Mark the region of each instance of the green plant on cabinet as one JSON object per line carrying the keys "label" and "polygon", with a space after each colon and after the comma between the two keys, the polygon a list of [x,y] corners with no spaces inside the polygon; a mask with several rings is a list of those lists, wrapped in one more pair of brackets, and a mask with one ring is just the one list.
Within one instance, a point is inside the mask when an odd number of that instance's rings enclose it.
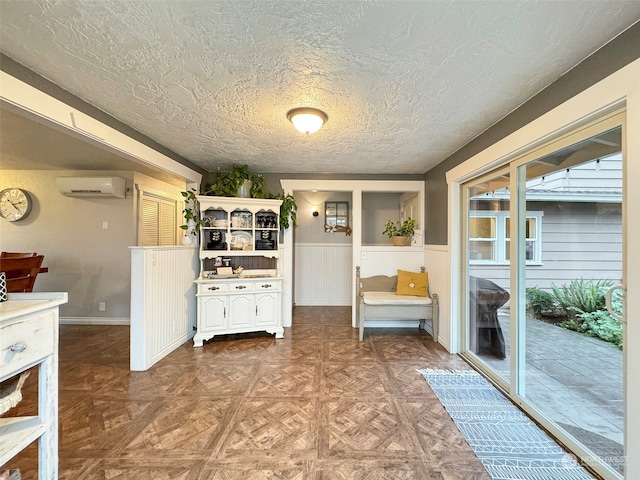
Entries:
{"label": "green plant on cabinet", "polygon": [[416,226],[417,222],[410,217],[403,222],[399,221],[395,222],[391,220],[389,220],[386,222],[384,231],[382,233],[390,238],[395,236],[412,237],[414,236]]}
{"label": "green plant on cabinet", "polygon": [[288,229],[296,221],[297,215],[297,205],[293,196],[289,194],[273,195],[266,186],[263,175],[254,173],[250,171],[248,165],[233,165],[232,170],[218,175],[215,182],[209,186],[204,195],[210,196],[233,197],[237,196],[239,188],[242,186],[245,180],[251,181],[250,194],[251,198],[269,199],[277,199],[282,200],[280,212],[280,228],[284,230]]}

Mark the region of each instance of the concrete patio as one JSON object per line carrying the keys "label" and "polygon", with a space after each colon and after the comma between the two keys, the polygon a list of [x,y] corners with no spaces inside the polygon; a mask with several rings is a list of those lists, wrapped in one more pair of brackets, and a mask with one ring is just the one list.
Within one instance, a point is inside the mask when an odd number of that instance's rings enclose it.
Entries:
{"label": "concrete patio", "polygon": [[[616,469],[622,471],[624,413],[623,390],[623,352],[612,344],[538,320],[531,316],[527,316],[526,335],[526,353],[525,398],[533,404],[547,416]],[[509,333],[509,311],[498,314],[505,340],[507,359],[500,359],[487,354],[479,357],[502,376],[508,379],[509,373],[510,342]]]}

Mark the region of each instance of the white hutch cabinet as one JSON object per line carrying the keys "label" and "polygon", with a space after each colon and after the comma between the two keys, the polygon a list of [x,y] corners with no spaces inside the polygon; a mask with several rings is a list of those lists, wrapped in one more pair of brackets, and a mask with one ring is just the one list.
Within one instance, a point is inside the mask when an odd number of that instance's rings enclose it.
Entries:
{"label": "white hutch cabinet", "polygon": [[282,279],[278,274],[279,244],[278,246],[280,200],[199,196],[200,214],[205,223],[200,232],[200,250],[201,274],[197,281],[197,332],[194,338],[194,347],[199,347],[215,335],[259,331],[266,331],[281,339],[284,331],[282,324]]}

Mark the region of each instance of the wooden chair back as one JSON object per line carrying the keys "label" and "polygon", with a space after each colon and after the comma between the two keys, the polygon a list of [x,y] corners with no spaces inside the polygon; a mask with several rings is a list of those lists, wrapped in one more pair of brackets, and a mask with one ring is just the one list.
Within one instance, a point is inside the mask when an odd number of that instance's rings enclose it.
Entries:
{"label": "wooden chair back", "polygon": [[6,272],[7,291],[11,293],[20,292],[32,292],[35,281],[44,259],[43,254],[34,256],[17,258],[0,258],[0,272]]}
{"label": "wooden chair back", "polygon": [[[396,291],[398,276],[396,275],[391,276],[379,275],[368,277],[361,277],[360,266],[356,266],[356,301],[358,301],[361,292],[372,291],[392,292]],[[421,273],[425,273],[425,267],[421,265],[420,270]]]}
{"label": "wooden chair back", "polygon": [[32,252],[6,252],[4,251],[0,253],[0,258],[18,258],[33,257],[39,255],[35,252],[31,253]]}

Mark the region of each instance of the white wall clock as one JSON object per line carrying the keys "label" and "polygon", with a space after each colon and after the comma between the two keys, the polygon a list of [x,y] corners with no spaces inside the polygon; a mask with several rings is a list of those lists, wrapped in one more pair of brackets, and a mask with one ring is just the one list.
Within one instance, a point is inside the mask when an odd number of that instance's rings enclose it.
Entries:
{"label": "white wall clock", "polygon": [[32,207],[32,199],[26,191],[18,188],[6,188],[0,192],[0,216],[4,219],[11,222],[20,220],[28,216]]}

